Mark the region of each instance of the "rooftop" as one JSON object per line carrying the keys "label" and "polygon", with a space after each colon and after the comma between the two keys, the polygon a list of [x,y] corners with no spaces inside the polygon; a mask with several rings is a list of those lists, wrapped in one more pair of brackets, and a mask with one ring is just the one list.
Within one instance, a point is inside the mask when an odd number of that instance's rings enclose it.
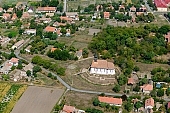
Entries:
{"label": "rooftop", "polygon": [[145,107],[150,106],[154,107],[154,99],[152,98],[148,98],[150,99],[146,99],[145,102]]}
{"label": "rooftop", "polygon": [[94,59],[91,66],[92,68],[96,68],[109,69],[114,69],[114,64],[111,62],[107,62],[107,60],[100,60],[94,61]]}
{"label": "rooftop", "polygon": [[103,97],[99,96],[98,99],[100,102],[111,104],[121,105],[122,103],[122,99],[120,98],[107,97]]}

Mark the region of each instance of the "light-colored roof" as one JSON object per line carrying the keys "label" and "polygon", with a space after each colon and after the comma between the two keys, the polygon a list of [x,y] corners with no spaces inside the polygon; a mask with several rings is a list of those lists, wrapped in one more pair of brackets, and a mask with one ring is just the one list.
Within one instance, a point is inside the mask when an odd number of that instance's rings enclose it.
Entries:
{"label": "light-colored roof", "polygon": [[28,71],[29,69],[31,72],[34,66],[30,63],[29,64],[24,67],[23,66],[24,71]]}
{"label": "light-colored roof", "polygon": [[95,62],[94,59],[91,66],[92,68],[96,68],[109,69],[114,69],[114,64],[111,62],[107,62],[107,60],[97,60],[97,62]]}
{"label": "light-colored roof", "polygon": [[146,91],[152,91],[153,89],[153,85],[149,84],[143,84],[145,85],[141,86],[142,89]]}
{"label": "light-colored roof", "polygon": [[17,58],[12,58],[11,57],[10,62],[14,63],[18,63],[19,59]]}
{"label": "light-colored roof", "polygon": [[103,97],[99,96],[98,99],[99,101],[105,103],[118,105],[122,105],[122,99],[120,98],[107,97]]}
{"label": "light-colored roof", "polygon": [[56,11],[56,7],[39,7],[38,6],[37,11]]}
{"label": "light-colored roof", "polygon": [[54,27],[47,26],[45,29],[46,32],[55,32],[56,30],[56,28]]}
{"label": "light-colored roof", "polygon": [[23,39],[14,44],[14,46],[18,47],[19,46],[24,43],[24,40]]}
{"label": "light-colored roof", "polygon": [[61,21],[62,20],[71,21],[74,19],[64,16],[60,16]]}
{"label": "light-colored roof", "polygon": [[66,16],[73,16],[78,15],[78,12],[65,12],[66,14]]}
{"label": "light-colored roof", "polygon": [[75,111],[75,107],[71,106],[64,105],[63,110],[64,111],[67,113],[73,113]]}
{"label": "light-colored roof", "polygon": [[10,8],[6,11],[9,12],[13,12],[13,8]]}
{"label": "light-colored roof", "polygon": [[30,18],[30,14],[28,12],[24,12],[21,18],[25,19]]}
{"label": "light-colored roof", "polygon": [[12,20],[14,20],[18,18],[15,12],[12,17]]}
{"label": "light-colored roof", "polygon": [[145,107],[150,106],[154,107],[154,99],[152,98],[148,98],[150,99],[146,99],[145,102]]}
{"label": "light-colored roof", "polygon": [[1,6],[0,9],[1,13],[3,10],[3,8]]}
{"label": "light-colored roof", "polygon": [[51,48],[51,52],[53,52],[58,48],[53,48],[55,47]]}
{"label": "light-colored roof", "polygon": [[76,52],[76,56],[79,57],[83,56],[82,55],[82,50],[80,50]]}
{"label": "light-colored roof", "polygon": [[110,16],[110,12],[104,12],[104,18],[108,18]]}
{"label": "light-colored roof", "polygon": [[6,18],[10,18],[11,14],[7,13],[3,13],[3,17]]}
{"label": "light-colored roof", "polygon": [[30,45],[24,50],[30,50],[32,46]]}

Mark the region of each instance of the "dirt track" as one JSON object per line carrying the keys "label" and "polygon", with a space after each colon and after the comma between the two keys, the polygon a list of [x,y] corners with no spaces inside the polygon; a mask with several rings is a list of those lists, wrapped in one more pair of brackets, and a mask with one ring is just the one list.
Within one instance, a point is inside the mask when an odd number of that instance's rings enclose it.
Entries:
{"label": "dirt track", "polygon": [[41,87],[31,86],[27,88],[27,89],[16,104],[13,109],[11,113],[50,113],[53,108],[54,107],[56,103],[62,95],[64,91],[63,89],[49,88]]}

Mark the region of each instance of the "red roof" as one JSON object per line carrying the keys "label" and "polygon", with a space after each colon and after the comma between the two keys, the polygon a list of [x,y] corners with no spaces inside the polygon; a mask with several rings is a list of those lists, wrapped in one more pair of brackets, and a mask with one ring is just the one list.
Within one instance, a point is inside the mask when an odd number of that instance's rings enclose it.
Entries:
{"label": "red roof", "polygon": [[47,26],[45,29],[46,32],[55,32],[56,30],[56,28],[54,27]]}
{"label": "red roof", "polygon": [[148,98],[150,99],[146,99],[145,102],[145,107],[150,106],[154,107],[154,99],[152,98]]}
{"label": "red roof", "polygon": [[135,82],[136,81],[132,78],[128,78],[128,84],[134,84]]}
{"label": "red roof", "polygon": [[170,2],[170,0],[154,0],[154,2],[157,8],[167,8],[167,6]]}
{"label": "red roof", "polygon": [[167,107],[167,109],[170,109],[170,102],[168,102]]}
{"label": "red roof", "polygon": [[153,85],[148,84],[144,84],[144,85],[140,87],[145,91],[152,91],[153,89]]}
{"label": "red roof", "polygon": [[122,105],[122,99],[120,98],[107,97],[103,97],[99,96],[98,99],[100,102],[111,104],[118,105]]}
{"label": "red roof", "polygon": [[91,68],[95,68],[108,69],[114,69],[114,64],[111,62],[107,62],[107,60],[99,60],[95,61],[93,60],[91,67]]}
{"label": "red roof", "polygon": [[11,57],[10,62],[15,63],[16,63],[20,60],[16,58],[12,58]]}
{"label": "red roof", "polygon": [[110,16],[110,12],[104,12],[104,18],[109,18]]}
{"label": "red roof", "polygon": [[75,107],[71,106],[64,105],[63,110],[64,112],[69,113],[73,113],[75,111]]}

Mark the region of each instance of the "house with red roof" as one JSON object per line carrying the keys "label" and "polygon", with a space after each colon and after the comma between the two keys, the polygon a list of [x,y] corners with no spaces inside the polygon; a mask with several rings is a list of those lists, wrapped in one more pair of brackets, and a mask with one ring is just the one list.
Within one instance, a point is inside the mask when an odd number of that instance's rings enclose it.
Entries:
{"label": "house with red roof", "polygon": [[165,39],[165,40],[168,44],[170,41],[170,32],[168,32],[168,33],[164,35]]}
{"label": "house with red roof", "polygon": [[77,109],[73,106],[64,105],[64,106],[61,112],[59,113],[86,113],[84,112],[86,111],[82,110]]}
{"label": "house with red roof", "polygon": [[41,13],[52,13],[56,12],[56,7],[38,7],[36,10],[36,12]]}
{"label": "house with red roof", "polygon": [[110,12],[104,12],[104,19],[109,19],[110,15]]}
{"label": "house with red roof", "polygon": [[23,14],[21,18],[22,19],[29,19],[31,17],[29,13],[27,12],[23,12]]}
{"label": "house with red roof", "polygon": [[11,19],[11,14],[7,13],[3,13],[3,14],[2,18],[6,21]]}
{"label": "house with red roof", "polygon": [[145,100],[145,109],[152,109],[154,106],[154,99],[152,97]]}
{"label": "house with red roof", "polygon": [[100,60],[94,59],[92,62],[91,66],[90,67],[90,74],[94,74],[109,75],[114,75],[115,73],[115,68],[113,63],[111,62],[106,61],[108,60]]}
{"label": "house with red roof", "polygon": [[9,64],[13,65],[14,66],[18,66],[19,59],[17,58],[12,58],[9,60]]}
{"label": "house with red roof", "polygon": [[132,85],[136,83],[135,82],[134,78],[128,78],[128,85]]}
{"label": "house with red roof", "polygon": [[164,12],[162,11],[168,11],[168,6],[170,2],[170,0],[154,0],[154,3],[157,8],[158,9],[156,10],[162,12],[160,11]]}
{"label": "house with red roof", "polygon": [[11,19],[13,21],[17,19],[18,18],[16,14],[17,13],[14,13]]}
{"label": "house with red roof", "polygon": [[153,85],[149,84],[143,84],[145,85],[141,86],[140,87],[143,93],[145,93],[149,94],[153,89]]}
{"label": "house with red roof", "polygon": [[43,30],[46,32],[54,32],[52,33],[56,32],[57,29],[54,27],[48,26]]}
{"label": "house with red roof", "polygon": [[122,99],[120,98],[106,97],[99,96],[98,99],[101,103],[105,103],[116,106],[121,106],[122,104]]}
{"label": "house with red roof", "polygon": [[168,102],[167,105],[167,109],[170,109],[170,102]]}
{"label": "house with red roof", "polygon": [[131,12],[136,12],[136,7],[132,6],[130,9]]}

